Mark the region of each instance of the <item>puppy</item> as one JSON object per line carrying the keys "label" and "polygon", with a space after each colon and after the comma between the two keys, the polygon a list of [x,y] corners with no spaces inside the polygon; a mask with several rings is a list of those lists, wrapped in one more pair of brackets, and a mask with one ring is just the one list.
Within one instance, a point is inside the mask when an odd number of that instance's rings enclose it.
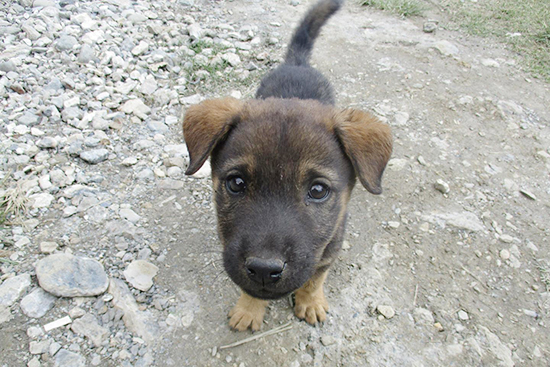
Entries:
{"label": "puppy", "polygon": [[311,324],[325,321],[328,305],[322,289],[329,267],[335,260],[343,240],[348,202],[357,177],[365,188],[373,194],[381,194],[381,178],[392,151],[391,129],[366,112],[350,109],[341,110],[334,107],[334,93],[328,80],[308,64],[314,42],[326,20],[341,7],[341,0],[320,0],[310,9],[293,35],[284,63],[263,79],[254,100],[242,101],[230,98],[207,100],[188,109],[183,120],[184,137],[189,151],[190,163],[185,173],[191,176],[211,157],[214,198],[217,214],[219,236],[223,245],[223,262],[227,274],[242,290],[242,295],[229,314],[231,327],[241,331],[248,329],[257,330],[261,327],[268,300],[280,298],[295,292],[295,315]]}

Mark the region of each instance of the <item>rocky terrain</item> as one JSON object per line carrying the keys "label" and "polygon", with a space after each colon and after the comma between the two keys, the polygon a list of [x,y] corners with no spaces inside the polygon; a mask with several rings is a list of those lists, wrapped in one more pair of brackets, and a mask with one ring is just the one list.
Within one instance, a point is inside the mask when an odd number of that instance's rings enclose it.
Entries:
{"label": "rocky terrain", "polygon": [[[427,17],[403,20],[350,2],[328,22],[315,48],[312,62],[332,80],[341,106],[370,110],[393,127],[395,152],[386,171],[383,196],[372,196],[358,185],[352,198],[346,244],[325,285],[331,309],[325,325],[313,327],[293,317],[291,299],[278,300],[270,305],[262,332],[285,325],[273,335],[231,332],[225,317],[240,293],[223,272],[212,204],[208,166],[192,178],[182,175],[188,160],[179,122],[182,109],[204,99],[229,95],[239,98],[251,98],[261,76],[280,62],[290,33],[311,2],[306,0],[242,1],[172,0],[140,1],[15,0],[0,3],[0,170],[2,211],[12,210],[0,230],[0,366],[491,366],[542,366],[550,364],[550,232],[550,94],[549,85],[523,72],[519,58],[500,45],[447,30],[445,15],[433,8]],[[252,336],[260,337],[237,347],[223,347]]]}

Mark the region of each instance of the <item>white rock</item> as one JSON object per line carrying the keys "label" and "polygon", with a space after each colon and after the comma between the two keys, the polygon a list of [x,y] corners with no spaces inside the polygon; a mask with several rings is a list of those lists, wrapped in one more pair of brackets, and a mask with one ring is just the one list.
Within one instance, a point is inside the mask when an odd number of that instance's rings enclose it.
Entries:
{"label": "white rock", "polygon": [[0,325],[10,320],[11,319],[11,315],[10,308],[6,306],[2,305],[0,305]]}
{"label": "white rock", "polygon": [[118,279],[111,279],[109,289],[109,293],[113,295],[113,299],[112,302],[115,308],[119,309],[124,312],[123,319],[125,326],[132,332],[136,334],[147,343],[154,343],[158,341],[159,332],[157,318],[149,311],[140,311],[136,302],[128,288],[124,282]]}
{"label": "white rock", "polygon": [[29,199],[33,200],[32,207],[36,209],[39,208],[46,208],[50,206],[52,202],[55,198],[54,196],[48,193],[42,193],[38,194],[30,195]]}
{"label": "white rock", "polygon": [[394,317],[395,316],[395,312],[393,308],[393,307],[386,305],[380,305],[378,306],[377,307],[377,311],[387,319],[390,319]]}
{"label": "white rock", "polygon": [[135,99],[131,99],[125,102],[120,108],[121,111],[126,113],[129,114],[133,114],[141,118],[145,118],[147,114],[151,112],[151,108],[146,105],[141,99],[137,98]]}
{"label": "white rock", "polygon": [[48,241],[44,241],[39,244],[39,249],[41,253],[51,254],[52,253],[58,248],[58,244],[55,242]]}
{"label": "white rock", "polygon": [[434,43],[433,46],[435,48],[443,55],[446,56],[455,56],[459,53],[459,49],[453,44],[450,42],[446,40],[442,40]]}
{"label": "white rock", "polygon": [[5,306],[9,307],[20,297],[31,284],[30,275],[28,274],[22,274],[17,276],[6,279],[0,286],[0,306]]}
{"label": "white rock", "polygon": [[123,273],[126,279],[133,287],[138,289],[142,291],[146,291],[150,289],[153,284],[153,279],[156,275],[159,269],[158,267],[144,260],[134,260],[129,264],[127,268]]}
{"label": "white rock", "polygon": [[131,209],[120,209],[119,214],[122,218],[127,220],[133,223],[137,223],[141,218],[142,217],[137,214]]}
{"label": "white rock", "polygon": [[465,321],[469,320],[469,316],[465,311],[461,310],[459,310],[457,315],[460,320]]}
{"label": "white rock", "polygon": [[73,322],[71,326],[71,330],[77,334],[82,335],[86,337],[91,340],[95,347],[100,347],[107,339],[109,334],[109,330],[102,326],[100,326],[97,320],[92,314],[86,314]]}
{"label": "white rock", "polygon": [[86,367],[86,361],[85,357],[77,353],[69,351],[65,349],[61,349],[56,353],[55,358],[54,367]]}
{"label": "white rock", "polygon": [[144,41],[140,41],[140,43],[131,50],[131,51],[134,56],[138,56],[144,53],[149,49],[149,45],[148,43]]}
{"label": "white rock", "polygon": [[192,177],[195,178],[207,178],[211,176],[211,166],[209,161],[205,161],[203,165]]}
{"label": "white rock", "polygon": [[54,305],[57,298],[54,296],[46,292],[40,288],[38,288],[26,296],[21,300],[20,306],[23,313],[27,316],[33,318],[39,318],[45,315]]}

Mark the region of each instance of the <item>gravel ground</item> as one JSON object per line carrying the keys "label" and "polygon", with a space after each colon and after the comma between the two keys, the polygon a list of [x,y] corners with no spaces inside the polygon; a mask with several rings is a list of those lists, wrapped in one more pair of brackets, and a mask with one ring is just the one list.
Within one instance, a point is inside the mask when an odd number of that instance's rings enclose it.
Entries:
{"label": "gravel ground", "polygon": [[208,166],[192,178],[183,175],[188,159],[179,121],[182,108],[211,97],[251,98],[261,76],[280,62],[290,33],[311,2],[306,0],[240,1],[175,0],[139,1],[18,0],[0,3],[0,170],[2,206],[17,209],[0,230],[0,366],[444,366],[541,366],[550,364],[549,312],[550,308],[550,167],[549,86],[523,72],[514,55],[501,46],[447,29],[446,15],[434,9],[427,18],[403,20],[349,3],[327,23],[314,51],[313,63],[333,81],[340,105],[370,110],[393,127],[396,146],[385,177],[384,195],[374,197],[358,186],[352,198],[345,246],[325,285],[331,311],[325,324],[314,328],[294,318],[289,299],[275,301],[268,309],[263,332],[290,323],[291,329],[232,348],[220,348],[251,335],[229,330],[226,315],[240,293],[223,273],[212,205]]}

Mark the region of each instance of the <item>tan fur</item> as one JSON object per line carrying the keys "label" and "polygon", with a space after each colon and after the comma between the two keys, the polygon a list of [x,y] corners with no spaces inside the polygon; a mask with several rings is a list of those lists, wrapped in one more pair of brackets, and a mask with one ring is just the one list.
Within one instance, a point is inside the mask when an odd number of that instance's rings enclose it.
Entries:
{"label": "tan fur", "polygon": [[237,99],[231,98],[207,100],[197,105],[192,106],[186,111],[183,123],[183,128],[184,138],[187,145],[190,156],[190,164],[185,174],[191,175],[197,171],[208,157],[215,145],[229,130],[234,118],[238,117],[243,107],[243,103]]}
{"label": "tan fur", "polygon": [[250,327],[253,331],[259,330],[262,324],[266,306],[270,302],[251,297],[242,291],[241,296],[234,307],[229,314],[230,319],[229,324],[231,327],[239,331],[244,331]]}
{"label": "tan fur", "polygon": [[392,149],[392,141],[391,130],[388,125],[383,124],[375,117],[365,112],[359,110],[347,109],[336,114],[335,119],[335,129],[341,140],[347,155],[351,160],[357,174],[362,184],[373,194],[380,194],[382,190],[381,187],[381,178],[386,165],[391,155]]}
{"label": "tan fur", "polygon": [[318,322],[324,322],[326,319],[326,312],[328,311],[329,307],[324,294],[323,285],[328,273],[328,269],[322,273],[314,276],[300,288],[295,293],[295,314],[299,319],[304,319],[309,323],[314,325]]}

